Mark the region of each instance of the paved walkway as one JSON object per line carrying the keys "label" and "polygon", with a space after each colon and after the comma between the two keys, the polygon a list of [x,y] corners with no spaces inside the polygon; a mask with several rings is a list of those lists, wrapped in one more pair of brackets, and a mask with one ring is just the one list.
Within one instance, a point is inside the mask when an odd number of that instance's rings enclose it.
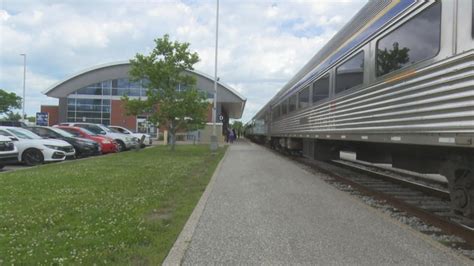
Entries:
{"label": "paved walkway", "polygon": [[346,193],[336,189],[294,163],[270,152],[262,147],[246,142],[242,142],[231,145],[220,169],[204,210],[195,229],[194,234],[183,259],[183,265],[234,264],[260,264],[272,265],[276,264],[347,265],[382,265],[391,264],[414,265],[461,265],[469,263],[469,261],[423,235],[391,219],[385,215],[365,205]]}

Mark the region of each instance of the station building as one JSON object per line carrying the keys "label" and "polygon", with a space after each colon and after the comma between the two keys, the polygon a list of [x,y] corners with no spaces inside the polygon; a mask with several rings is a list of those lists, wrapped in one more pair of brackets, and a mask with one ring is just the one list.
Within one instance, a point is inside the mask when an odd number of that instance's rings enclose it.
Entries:
{"label": "station building", "polygon": [[[125,94],[132,98],[146,100],[146,89],[143,85],[144,81],[138,82],[132,82],[129,78],[130,63],[126,61],[101,65],[87,69],[59,82],[43,92],[47,96],[59,99],[59,105],[55,106],[49,105],[41,105],[41,112],[49,113],[49,124],[53,125],[65,122],[84,122],[123,126],[133,131],[154,134],[157,130],[155,126],[148,123],[146,115],[138,116],[127,116],[121,98]],[[218,81],[217,94],[217,104],[218,126],[221,133],[227,127],[230,119],[237,119],[241,118],[247,99],[241,95],[229,86]],[[196,78],[196,87],[207,94],[209,104],[206,128],[200,132],[199,138],[204,142],[209,141],[212,118],[212,111],[214,91],[214,78],[194,70],[185,71]],[[184,89],[180,85],[177,89]]]}

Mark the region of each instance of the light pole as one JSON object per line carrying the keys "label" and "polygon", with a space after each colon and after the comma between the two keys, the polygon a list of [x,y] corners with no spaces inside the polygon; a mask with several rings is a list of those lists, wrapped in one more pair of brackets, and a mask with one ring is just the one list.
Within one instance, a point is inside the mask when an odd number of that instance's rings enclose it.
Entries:
{"label": "light pole", "polygon": [[23,85],[23,90],[22,107],[22,122],[25,118],[25,92],[26,74],[26,54],[19,54],[24,57],[24,62]]}
{"label": "light pole", "polygon": [[213,128],[212,132],[210,148],[213,153],[217,150],[218,144],[216,130],[217,108],[217,78],[218,80],[217,73],[218,51],[218,36],[219,14],[219,0],[217,0],[216,11],[216,31],[215,36],[216,34],[215,43],[215,61],[214,90],[213,111]]}

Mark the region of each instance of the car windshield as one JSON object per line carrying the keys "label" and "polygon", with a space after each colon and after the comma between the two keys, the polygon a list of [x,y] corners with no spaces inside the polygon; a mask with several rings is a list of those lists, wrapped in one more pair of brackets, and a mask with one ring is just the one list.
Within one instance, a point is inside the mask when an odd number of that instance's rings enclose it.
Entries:
{"label": "car windshield", "polygon": [[[98,135],[96,134],[101,134],[102,131],[104,131],[100,126],[94,125],[76,125],[82,129],[84,129],[91,131],[92,133]],[[87,126],[87,129],[86,128]]]}
{"label": "car windshield", "polygon": [[17,138],[24,139],[42,139],[41,137],[34,133],[28,130],[20,128],[9,128],[8,131],[15,135]]}
{"label": "car windshield", "polygon": [[61,129],[70,133],[76,137],[80,137],[81,136],[79,132],[70,128],[61,128]]}
{"label": "car windshield", "polygon": [[51,130],[64,137],[68,137],[70,138],[74,137],[74,135],[64,130],[56,128],[48,128]]}
{"label": "car windshield", "polygon": [[83,128],[81,128],[82,131],[87,134],[93,136],[97,136],[97,134],[93,132],[89,129]]}
{"label": "car windshield", "polygon": [[122,133],[117,129],[112,127],[108,127],[108,130],[109,128],[112,132],[117,133]]}
{"label": "car windshield", "polygon": [[135,133],[130,130],[126,128],[122,127],[117,127],[116,130],[122,133],[128,134],[132,134]]}
{"label": "car windshield", "polygon": [[99,127],[100,127],[105,131],[111,133],[113,133],[116,132],[106,126],[104,125],[99,125]]}

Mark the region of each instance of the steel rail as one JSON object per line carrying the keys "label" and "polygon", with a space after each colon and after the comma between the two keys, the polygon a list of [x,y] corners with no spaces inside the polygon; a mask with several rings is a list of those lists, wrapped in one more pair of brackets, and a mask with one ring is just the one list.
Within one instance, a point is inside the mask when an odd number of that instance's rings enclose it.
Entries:
{"label": "steel rail", "polygon": [[[387,181],[398,184],[405,187],[414,189],[418,191],[424,192],[426,194],[447,200],[450,200],[450,196],[449,191],[439,189],[432,187],[419,183],[404,179],[393,176],[368,169],[364,169],[364,166],[360,166],[354,165],[354,161],[350,164],[345,162],[341,160],[335,160],[331,162],[331,163],[345,168],[351,170],[368,175],[375,178]],[[385,171],[389,171],[388,169],[384,169]]]}
{"label": "steel rail", "polygon": [[445,191],[429,187],[425,185],[419,184],[398,178],[388,177],[374,171],[366,171],[361,167],[353,167],[347,164],[331,162],[325,162],[307,159],[299,157],[293,157],[293,159],[303,164],[311,167],[331,177],[335,180],[350,186],[354,189],[365,195],[370,196],[378,200],[383,201],[392,206],[409,214],[417,217],[426,223],[439,228],[445,233],[457,236],[465,241],[469,245],[474,249],[474,229],[461,223],[452,220],[446,217],[437,215],[422,208],[406,202],[404,200],[396,198],[396,196],[381,192],[355,181],[348,177],[334,171],[334,168],[342,168],[346,170],[365,174],[370,177],[410,188],[428,195],[444,199],[449,196]]}

